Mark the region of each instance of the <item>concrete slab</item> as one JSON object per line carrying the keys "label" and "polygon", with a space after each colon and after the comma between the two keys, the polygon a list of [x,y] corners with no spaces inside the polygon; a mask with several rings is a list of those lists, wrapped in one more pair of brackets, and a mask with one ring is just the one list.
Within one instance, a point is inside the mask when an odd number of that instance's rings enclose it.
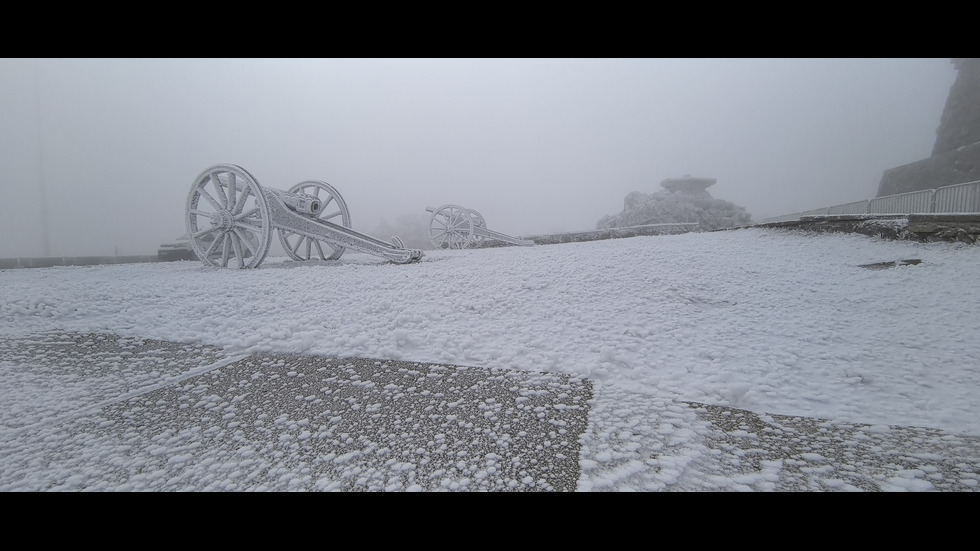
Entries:
{"label": "concrete slab", "polygon": [[[500,370],[433,364],[291,355],[258,355],[236,358],[209,347],[127,339],[106,335],[47,334],[25,340],[0,339],[5,394],[0,466],[0,490],[65,490],[65,472],[80,473],[74,480],[88,490],[360,491],[575,491],[579,476],[579,437],[587,428],[591,382],[566,375]],[[244,464],[216,478],[199,469],[231,462]]]}

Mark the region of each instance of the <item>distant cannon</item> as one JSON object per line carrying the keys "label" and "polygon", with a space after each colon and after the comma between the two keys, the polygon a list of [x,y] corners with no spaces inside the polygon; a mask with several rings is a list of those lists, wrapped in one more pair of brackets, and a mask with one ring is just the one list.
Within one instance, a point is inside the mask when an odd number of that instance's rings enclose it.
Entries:
{"label": "distant cannon", "polygon": [[535,245],[534,241],[515,237],[487,229],[485,221],[479,212],[456,205],[448,204],[435,209],[427,206],[426,210],[431,213],[428,225],[428,233],[430,241],[436,249],[464,249],[474,244],[480,243],[485,239],[493,239],[521,246]]}
{"label": "distant cannon", "polygon": [[294,260],[303,261],[312,259],[337,260],[347,248],[385,258],[398,264],[418,261],[424,255],[420,249],[405,249],[396,235],[389,243],[351,229],[350,217],[346,204],[336,189],[326,182],[311,180],[296,185],[286,191],[261,187],[254,177],[239,165],[219,164],[206,169],[195,179],[186,201],[186,221],[187,236],[196,256],[207,265],[215,267],[257,268],[268,253],[274,229],[278,231],[280,241],[287,255]]}

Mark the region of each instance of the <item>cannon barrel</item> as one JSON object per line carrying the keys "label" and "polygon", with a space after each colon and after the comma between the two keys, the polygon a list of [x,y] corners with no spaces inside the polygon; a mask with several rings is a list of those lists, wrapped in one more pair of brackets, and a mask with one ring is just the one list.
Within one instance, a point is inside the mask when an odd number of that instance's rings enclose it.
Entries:
{"label": "cannon barrel", "polygon": [[322,205],[321,201],[316,197],[305,193],[293,193],[271,188],[265,188],[267,192],[271,193],[280,199],[287,207],[296,212],[303,214],[314,214],[318,213]]}

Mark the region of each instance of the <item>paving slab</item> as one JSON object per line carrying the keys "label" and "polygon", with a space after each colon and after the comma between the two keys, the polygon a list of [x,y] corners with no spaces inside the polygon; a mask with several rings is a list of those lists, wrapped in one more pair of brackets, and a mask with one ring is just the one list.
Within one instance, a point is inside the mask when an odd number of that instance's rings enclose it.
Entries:
{"label": "paving slab", "polygon": [[1,435],[0,491],[90,490],[103,491],[575,491],[579,475],[579,437],[587,428],[591,386],[588,380],[565,375],[421,363],[290,355],[253,355],[236,359],[209,347],[124,339],[107,335],[45,335],[30,339],[0,340],[4,387],[11,390]]}

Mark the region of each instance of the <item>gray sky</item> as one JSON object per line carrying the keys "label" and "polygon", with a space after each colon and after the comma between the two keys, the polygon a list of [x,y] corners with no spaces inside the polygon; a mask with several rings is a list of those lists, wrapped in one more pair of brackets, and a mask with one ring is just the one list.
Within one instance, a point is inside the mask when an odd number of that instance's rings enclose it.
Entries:
{"label": "gray sky", "polygon": [[208,166],[221,163],[241,164],[262,186],[285,190],[304,180],[324,180],[337,188],[349,208],[354,229],[368,233],[380,222],[451,202],[481,212],[489,229],[513,235],[590,230],[605,215],[620,213],[628,192],[658,192],[662,180],[687,174],[718,179],[709,193],[747,208],[754,220],[875,197],[882,171],[930,156],[945,101],[957,73],[949,59],[0,59],[0,257],[35,256],[52,255],[155,254],[158,245],[184,234],[185,199],[196,176]]}

